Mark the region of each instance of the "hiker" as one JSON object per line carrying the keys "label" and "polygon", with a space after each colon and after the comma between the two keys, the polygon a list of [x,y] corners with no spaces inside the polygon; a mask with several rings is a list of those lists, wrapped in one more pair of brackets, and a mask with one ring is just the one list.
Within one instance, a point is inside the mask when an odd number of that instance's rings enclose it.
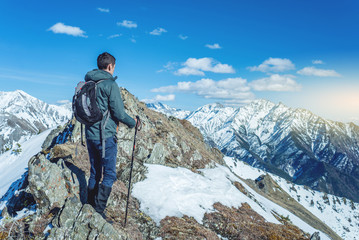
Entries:
{"label": "hiker", "polygon": [[[99,82],[96,86],[96,102],[101,111],[104,115],[101,121],[97,122],[90,126],[86,124],[86,135],[88,152],[91,165],[90,176],[88,184],[88,203],[93,206],[95,210],[105,218],[104,211],[106,207],[107,201],[111,192],[112,186],[116,179],[117,134],[117,125],[121,122],[131,128],[135,127],[137,121],[132,118],[125,112],[123,102],[121,96],[120,89],[115,81],[118,77],[113,77],[115,66],[115,59],[111,54],[104,52],[98,56],[97,61],[98,68],[88,72],[85,77],[85,82],[92,81]],[[102,183],[99,182],[103,174]],[[106,117],[104,113],[109,114]],[[103,153],[103,146],[105,150]]]}

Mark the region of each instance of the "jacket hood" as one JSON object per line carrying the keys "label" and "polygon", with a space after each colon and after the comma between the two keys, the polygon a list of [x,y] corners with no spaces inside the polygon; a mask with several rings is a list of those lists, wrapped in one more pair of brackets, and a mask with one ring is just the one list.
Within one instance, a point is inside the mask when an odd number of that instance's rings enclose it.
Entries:
{"label": "jacket hood", "polygon": [[85,81],[92,81],[90,80],[97,82],[95,81],[106,80],[115,80],[117,79],[117,75],[116,77],[113,77],[110,73],[103,70],[95,69],[94,70],[87,72],[87,74],[85,76]]}

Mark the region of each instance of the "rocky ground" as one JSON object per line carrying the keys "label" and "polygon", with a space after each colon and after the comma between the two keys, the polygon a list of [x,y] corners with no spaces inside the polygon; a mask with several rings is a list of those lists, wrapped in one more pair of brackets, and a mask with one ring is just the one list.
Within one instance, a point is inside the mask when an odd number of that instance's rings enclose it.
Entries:
{"label": "rocky ground", "polygon": [[[128,221],[125,228],[123,224],[126,204],[130,162],[132,150],[134,131],[120,124],[118,135],[118,151],[117,174],[118,178],[113,187],[106,210],[108,217],[113,223],[106,222],[90,205],[86,204],[86,188],[89,175],[89,164],[86,146],[81,146],[80,135],[80,124],[73,120],[62,128],[53,131],[43,145],[43,151],[30,159],[27,180],[20,190],[23,194],[16,195],[9,202],[13,201],[17,211],[23,208],[36,208],[36,213],[20,219],[12,218],[9,208],[3,211],[3,225],[0,229],[0,239],[157,239],[216,239],[310,239],[309,235],[298,228],[283,221],[283,224],[275,224],[267,222],[246,204],[239,208],[229,208],[217,202],[214,206],[216,211],[205,215],[202,223],[198,223],[195,219],[187,216],[180,217],[167,217],[162,220],[159,226],[148,216],[140,211],[140,202],[136,199],[130,196]],[[142,123],[142,128],[137,137],[132,183],[145,179],[146,163],[153,164],[159,164],[171,167],[184,167],[196,173],[198,169],[214,167],[218,164],[225,165],[222,155],[219,150],[210,147],[204,143],[203,138],[199,131],[186,120],[179,120],[150,110],[126,90],[121,90],[127,113],[132,116],[140,116]]]}

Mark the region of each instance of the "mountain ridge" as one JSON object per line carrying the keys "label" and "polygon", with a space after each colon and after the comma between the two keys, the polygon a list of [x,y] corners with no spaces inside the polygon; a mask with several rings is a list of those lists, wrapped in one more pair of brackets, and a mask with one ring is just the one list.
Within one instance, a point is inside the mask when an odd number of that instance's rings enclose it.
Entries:
{"label": "mountain ridge", "polygon": [[225,154],[245,161],[254,166],[268,170],[297,183],[307,185],[314,189],[346,197],[358,201],[359,181],[359,127],[352,123],[343,123],[324,119],[305,109],[293,109],[286,106],[282,103],[276,104],[263,99],[259,99],[239,108],[225,107],[218,104],[208,104],[197,109],[185,118],[195,126],[199,128],[204,137],[209,144],[218,148]]}
{"label": "mountain ridge", "polygon": [[72,114],[72,112],[70,104],[59,105],[54,105],[48,104],[32,96],[21,90],[17,90],[12,92],[0,92],[0,131],[1,135],[0,140],[0,153],[10,149],[18,142],[22,142],[39,133],[45,130],[56,126],[62,124],[70,118]]}

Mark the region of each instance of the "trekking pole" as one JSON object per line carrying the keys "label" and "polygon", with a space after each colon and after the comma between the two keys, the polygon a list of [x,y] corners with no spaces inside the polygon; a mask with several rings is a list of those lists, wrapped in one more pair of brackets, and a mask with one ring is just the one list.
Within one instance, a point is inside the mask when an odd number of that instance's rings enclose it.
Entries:
{"label": "trekking pole", "polygon": [[134,155],[136,140],[136,136],[138,128],[140,124],[140,120],[139,116],[136,116],[137,122],[136,121],[135,131],[133,147],[132,157],[131,161],[130,172],[129,180],[128,191],[127,198],[126,209],[125,216],[124,227],[126,227],[127,217],[128,212],[128,208],[130,192],[131,185],[132,173],[134,159]]}

